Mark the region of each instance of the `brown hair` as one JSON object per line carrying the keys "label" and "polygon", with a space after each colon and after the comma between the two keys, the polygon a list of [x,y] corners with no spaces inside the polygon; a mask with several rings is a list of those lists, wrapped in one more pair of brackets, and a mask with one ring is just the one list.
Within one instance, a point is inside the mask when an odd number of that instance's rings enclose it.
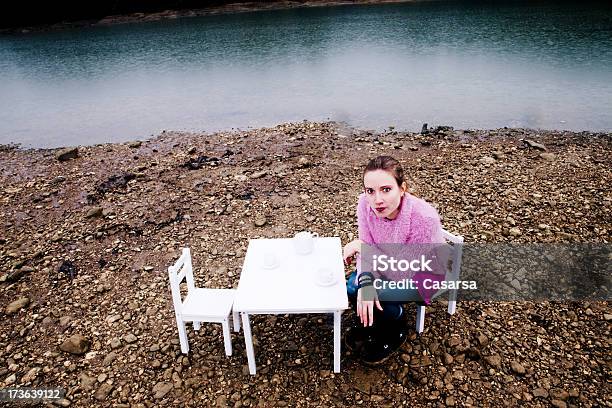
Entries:
{"label": "brown hair", "polygon": [[369,171],[382,170],[389,172],[395,179],[400,189],[405,182],[404,172],[401,164],[397,160],[390,156],[379,156],[375,158],[370,160],[364,169],[363,176]]}

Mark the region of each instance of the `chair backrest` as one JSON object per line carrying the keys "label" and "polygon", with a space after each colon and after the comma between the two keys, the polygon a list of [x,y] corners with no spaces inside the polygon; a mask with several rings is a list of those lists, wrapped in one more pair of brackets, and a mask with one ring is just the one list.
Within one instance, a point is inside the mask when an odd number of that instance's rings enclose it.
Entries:
{"label": "chair backrest", "polygon": [[[442,228],[442,237],[447,241],[452,242],[451,259],[451,267],[446,271],[445,278],[446,281],[454,281],[459,280],[462,256],[462,250],[464,239],[462,236],[452,234]],[[431,299],[435,298],[448,291],[445,289],[440,289],[433,295]]]}
{"label": "chair backrest", "polygon": [[195,289],[193,274],[191,255],[189,248],[183,248],[182,253],[176,263],[168,268],[173,301],[175,308],[179,307],[182,303],[180,291],[180,283],[185,279],[187,283],[188,291]]}
{"label": "chair backrest", "polygon": [[447,280],[458,280],[460,274],[460,270],[462,257],[462,248],[464,240],[462,236],[458,235],[454,235],[443,229],[442,230],[442,235],[445,240],[449,241],[453,244],[452,265],[451,269],[447,273]]}

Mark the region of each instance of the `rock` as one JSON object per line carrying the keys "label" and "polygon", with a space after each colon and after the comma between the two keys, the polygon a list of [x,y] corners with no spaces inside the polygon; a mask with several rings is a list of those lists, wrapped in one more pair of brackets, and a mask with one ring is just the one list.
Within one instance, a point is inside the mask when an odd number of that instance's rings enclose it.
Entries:
{"label": "rock", "polygon": [[96,378],[88,376],[87,374],[83,373],[81,373],[78,377],[80,383],[80,387],[84,390],[91,390],[96,382]]}
{"label": "rock", "polygon": [[517,279],[513,279],[510,283],[512,287],[519,291],[523,288],[522,287],[520,283]]}
{"label": "rock", "polygon": [[551,402],[552,406],[556,407],[557,408],[567,408],[567,404],[563,401],[555,399],[554,398]]}
{"label": "rock", "polygon": [[243,182],[248,180],[248,178],[247,176],[242,174],[237,174],[239,175],[235,175],[234,178],[236,181]]}
{"label": "rock", "polygon": [[303,168],[311,167],[312,166],[312,162],[306,157],[305,156],[301,156],[298,160],[298,167]]}
{"label": "rock", "polygon": [[540,158],[548,161],[552,161],[555,160],[556,156],[554,154],[550,153],[541,153],[539,156]]}
{"label": "rock", "polygon": [[5,386],[6,385],[10,385],[15,383],[16,381],[16,374],[12,373],[14,374],[9,375],[4,381]]}
{"label": "rock", "polygon": [[612,314],[604,314],[604,319],[607,321],[611,321],[612,319]]}
{"label": "rock", "polygon": [[59,323],[60,327],[65,328],[68,326],[72,319],[70,316],[62,316],[61,318],[60,316]]}
{"label": "rock", "polygon": [[487,346],[489,342],[489,339],[483,334],[479,334],[477,338],[479,344],[483,347]]}
{"label": "rock", "polygon": [[546,147],[542,144],[541,144],[529,139],[521,139],[524,144],[529,147],[537,149],[537,150],[546,151]]}
{"label": "rock", "polygon": [[427,123],[423,123],[420,133],[422,134],[426,134],[429,133],[428,126],[428,124]]}
{"label": "rock", "polygon": [[111,349],[115,349],[119,347],[121,347],[121,340],[118,338],[115,338],[111,339],[111,344],[110,342]]}
{"label": "rock", "polygon": [[445,402],[446,406],[455,406],[455,400],[453,396],[450,396],[446,398]]}
{"label": "rock", "polygon": [[154,398],[157,399],[161,399],[172,390],[173,386],[172,383],[166,382],[158,382],[153,388]]}
{"label": "rock", "polygon": [[512,236],[519,236],[523,233],[521,231],[518,227],[514,227],[509,230],[509,234]]}
{"label": "rock", "polygon": [[117,353],[116,353],[113,351],[106,355],[106,356],[103,361],[103,365],[106,366],[110,365],[117,357]]}
{"label": "rock", "polygon": [[128,147],[133,149],[138,148],[142,145],[142,142],[140,141],[133,141],[128,143]]}
{"label": "rock", "polygon": [[30,301],[31,300],[27,297],[22,297],[10,303],[6,308],[6,314],[10,315],[16,313],[23,308],[24,308],[29,305]]}
{"label": "rock", "polygon": [[263,215],[259,214],[255,216],[254,221],[254,225],[257,227],[262,227],[266,225],[267,223],[267,218]]}
{"label": "rock", "polygon": [[554,399],[565,401],[569,398],[569,393],[566,391],[562,389],[551,389],[549,393],[551,398]]}
{"label": "rock", "polygon": [[548,396],[548,392],[543,388],[537,388],[533,390],[532,393],[534,397],[538,397],[547,398]]}
{"label": "rock", "polygon": [[427,355],[421,355],[423,356],[411,358],[410,366],[414,367],[423,367],[428,366],[432,364],[431,361],[430,357]]}
{"label": "rock", "polygon": [[8,282],[15,282],[27,274],[34,272],[33,268],[26,266],[21,267],[21,268],[14,270],[7,274],[6,279],[4,279]]}
{"label": "rock", "polygon": [[61,344],[59,348],[63,351],[68,353],[77,355],[81,355],[85,353],[89,350],[90,345],[90,341],[85,337],[80,334],[73,334],[70,338],[66,340]]}
{"label": "rock", "polygon": [[492,157],[486,156],[480,159],[480,163],[485,164],[491,164],[495,163],[496,160]]}
{"label": "rock", "polygon": [[87,211],[86,218],[92,218],[102,216],[103,212],[103,208],[101,207],[93,207]]}
{"label": "rock", "polygon": [[78,149],[79,148],[76,147],[72,148],[67,148],[63,149],[56,153],[56,159],[62,162],[77,158],[78,156]]}
{"label": "rock", "polygon": [[70,400],[65,398],[61,398],[61,399],[53,401],[53,404],[62,407],[68,407],[71,405],[71,401]]}
{"label": "rock", "polygon": [[514,373],[521,375],[525,374],[526,370],[525,369],[520,363],[514,360],[511,363],[511,368]]}
{"label": "rock", "polygon": [[21,383],[28,383],[34,381],[38,375],[41,369],[40,367],[35,367],[31,369],[21,378]]}
{"label": "rock", "polygon": [[453,356],[445,352],[443,356],[444,364],[448,365],[452,364],[454,360]]}
{"label": "rock", "polygon": [[495,368],[499,368],[501,365],[501,358],[499,355],[495,354],[496,355],[487,356],[485,357],[485,361],[490,365]]}
{"label": "rock", "polygon": [[104,401],[110,393],[112,391],[113,387],[111,384],[103,383],[94,394],[94,398],[98,401]]}
{"label": "rock", "polygon": [[250,175],[251,179],[258,179],[263,177],[268,174],[268,172],[267,170],[264,170],[256,172]]}
{"label": "rock", "polygon": [[124,341],[129,344],[136,342],[138,339],[134,334],[130,333],[123,337],[123,339]]}

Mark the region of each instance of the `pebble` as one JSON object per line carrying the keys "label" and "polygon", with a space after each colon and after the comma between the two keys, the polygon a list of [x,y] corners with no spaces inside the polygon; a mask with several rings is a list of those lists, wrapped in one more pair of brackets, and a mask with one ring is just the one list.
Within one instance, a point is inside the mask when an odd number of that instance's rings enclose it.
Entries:
{"label": "pebble", "polygon": [[80,334],[74,334],[66,340],[60,345],[60,350],[71,354],[80,355],[85,354],[89,350],[90,344],[90,340],[84,336]]}
{"label": "pebble", "polygon": [[525,374],[526,370],[525,369],[520,363],[514,360],[511,363],[511,368],[514,373],[521,375]]}
{"label": "pebble", "polygon": [[76,148],[66,148],[58,151],[55,156],[57,160],[62,162],[77,158],[78,156],[78,148],[74,147]]}
{"label": "pebble", "polygon": [[29,305],[30,301],[31,300],[27,297],[22,297],[10,303],[6,308],[6,314],[10,315],[15,313]]}
{"label": "pebble", "polygon": [[94,398],[98,401],[104,401],[113,389],[113,387],[111,384],[103,383],[97,390],[94,394]]}
{"label": "pebble", "polygon": [[263,215],[256,215],[254,221],[254,225],[257,227],[262,227],[266,225],[267,223],[267,218]]}
{"label": "pebble", "polygon": [[492,355],[490,356],[486,356],[485,358],[485,362],[486,360],[488,364],[495,368],[499,368],[501,365],[501,357],[498,355]]}
{"label": "pebble", "polygon": [[121,347],[122,344],[120,339],[115,337],[116,338],[111,339],[111,344],[110,342],[111,349],[115,349]]}
{"label": "pebble", "polygon": [[168,382],[158,382],[153,388],[154,398],[157,399],[161,399],[167,395],[172,389],[173,388],[173,384]]}

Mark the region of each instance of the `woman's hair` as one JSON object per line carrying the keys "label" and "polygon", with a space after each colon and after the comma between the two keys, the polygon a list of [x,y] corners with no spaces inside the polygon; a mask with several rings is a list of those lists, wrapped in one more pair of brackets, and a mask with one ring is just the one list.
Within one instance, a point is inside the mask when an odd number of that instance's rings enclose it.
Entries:
{"label": "woman's hair", "polygon": [[370,160],[364,169],[363,176],[369,171],[382,170],[389,172],[395,179],[400,188],[405,182],[404,172],[402,166],[397,160],[390,156],[379,156],[375,158]]}

